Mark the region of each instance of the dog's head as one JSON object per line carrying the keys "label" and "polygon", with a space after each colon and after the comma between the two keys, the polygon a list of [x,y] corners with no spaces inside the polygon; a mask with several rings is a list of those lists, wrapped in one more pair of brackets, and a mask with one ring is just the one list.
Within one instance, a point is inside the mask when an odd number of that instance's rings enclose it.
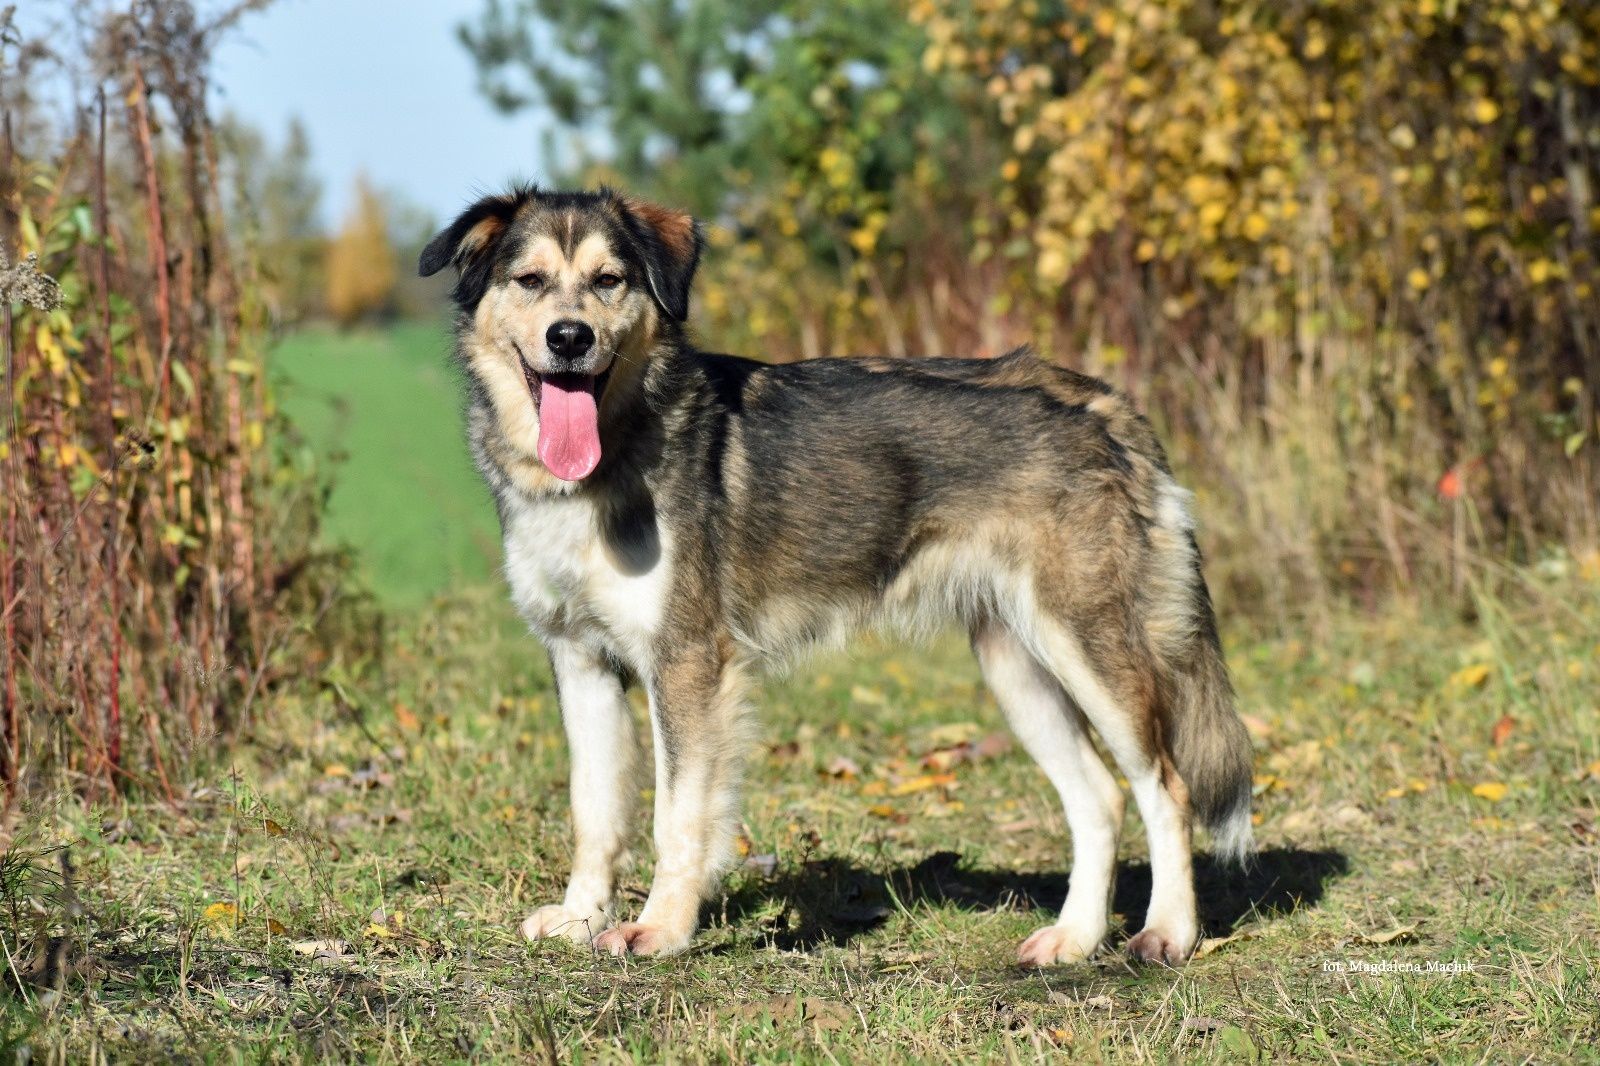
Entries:
{"label": "dog's head", "polygon": [[656,343],[686,319],[691,281],[703,243],[699,228],[691,216],[612,193],[550,193],[521,188],[477,201],[429,243],[420,256],[419,272],[426,277],[454,264],[459,275],[452,295],[462,313],[463,350],[470,368],[488,392],[503,423],[523,435],[536,435],[537,457],[554,476],[571,483],[589,476],[600,462],[599,412],[605,397],[632,389]]}

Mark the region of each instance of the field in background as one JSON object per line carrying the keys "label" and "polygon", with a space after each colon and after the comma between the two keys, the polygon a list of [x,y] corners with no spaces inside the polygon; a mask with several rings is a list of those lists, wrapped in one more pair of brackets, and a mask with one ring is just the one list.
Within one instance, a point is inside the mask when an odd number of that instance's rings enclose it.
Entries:
{"label": "field in background", "polygon": [[471,464],[462,430],[462,388],[451,360],[447,326],[441,322],[403,323],[388,329],[343,333],[311,331],[291,335],[274,350],[271,361],[278,380],[277,396],[307,446],[334,474],[334,487],[325,515],[324,538],[356,548],[359,573],[384,601],[413,608],[441,592],[490,580],[499,563],[498,531],[489,494]]}

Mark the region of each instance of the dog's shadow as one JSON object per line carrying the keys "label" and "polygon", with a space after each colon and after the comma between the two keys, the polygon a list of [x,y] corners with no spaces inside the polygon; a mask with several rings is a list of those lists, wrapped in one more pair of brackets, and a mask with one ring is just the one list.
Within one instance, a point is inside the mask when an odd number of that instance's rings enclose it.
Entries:
{"label": "dog's shadow", "polygon": [[[964,866],[959,854],[942,850],[912,865],[877,872],[841,858],[821,858],[781,868],[768,880],[751,880],[727,897],[724,913],[733,922],[764,913],[763,936],[780,950],[807,950],[828,944],[843,944],[884,924],[898,905],[910,909],[923,902],[975,911],[1035,909],[1041,912],[1042,925],[1052,919],[1065,897],[1069,879],[1065,873],[1021,873]],[[1248,871],[1225,866],[1197,854],[1195,873],[1202,928],[1208,936],[1226,935],[1247,919],[1282,916],[1319,902],[1328,883],[1348,872],[1347,858],[1339,851],[1273,847],[1261,851]],[[1151,880],[1147,862],[1121,863],[1114,892],[1113,911],[1127,916],[1131,933],[1138,928],[1149,899]]]}

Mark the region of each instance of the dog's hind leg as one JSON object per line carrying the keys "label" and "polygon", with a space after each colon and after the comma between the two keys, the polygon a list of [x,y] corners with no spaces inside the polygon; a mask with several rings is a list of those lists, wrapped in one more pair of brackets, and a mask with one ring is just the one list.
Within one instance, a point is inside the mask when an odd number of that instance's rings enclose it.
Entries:
{"label": "dog's hind leg", "polygon": [[596,948],[616,954],[670,954],[689,946],[696,928],[700,907],[732,862],[743,758],[748,742],[742,672],[727,642],[699,641],[677,648],[659,665],[650,696],[656,770],[655,819],[656,864],[649,896],[637,921],[621,923],[595,939]]}
{"label": "dog's hind leg", "polygon": [[1198,920],[1192,868],[1188,792],[1166,748],[1157,714],[1157,680],[1153,660],[1133,643],[1115,608],[1102,602],[1097,610],[1081,612],[1085,624],[1075,628],[1050,616],[1037,618],[1030,640],[1100,736],[1127,780],[1145,825],[1149,844],[1152,890],[1145,928],[1129,940],[1127,950],[1138,959],[1176,965],[1187,959],[1198,939]]}
{"label": "dog's hind leg", "polygon": [[1057,681],[1012,633],[996,622],[986,622],[973,629],[972,641],[986,681],[1016,735],[1059,793],[1071,832],[1073,859],[1069,892],[1056,924],[1035,931],[1019,948],[1019,962],[1039,966],[1079,961],[1093,953],[1105,937],[1124,799],[1121,791],[1092,745],[1084,718]]}
{"label": "dog's hind leg", "polygon": [[618,672],[588,649],[572,641],[554,640],[548,643],[571,760],[570,785],[575,844],[572,874],[562,903],[543,906],[523,921],[522,932],[529,940],[561,935],[585,944],[608,926],[615,866],[627,847],[636,793],[636,743],[632,719]]}

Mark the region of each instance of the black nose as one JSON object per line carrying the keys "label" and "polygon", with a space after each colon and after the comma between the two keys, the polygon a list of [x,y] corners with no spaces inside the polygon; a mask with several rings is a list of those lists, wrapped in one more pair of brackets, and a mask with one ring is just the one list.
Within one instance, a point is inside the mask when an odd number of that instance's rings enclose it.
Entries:
{"label": "black nose", "polygon": [[547,332],[546,339],[548,347],[553,356],[564,359],[579,359],[586,355],[593,346],[596,339],[594,331],[588,324],[574,320],[561,320],[550,326]]}

